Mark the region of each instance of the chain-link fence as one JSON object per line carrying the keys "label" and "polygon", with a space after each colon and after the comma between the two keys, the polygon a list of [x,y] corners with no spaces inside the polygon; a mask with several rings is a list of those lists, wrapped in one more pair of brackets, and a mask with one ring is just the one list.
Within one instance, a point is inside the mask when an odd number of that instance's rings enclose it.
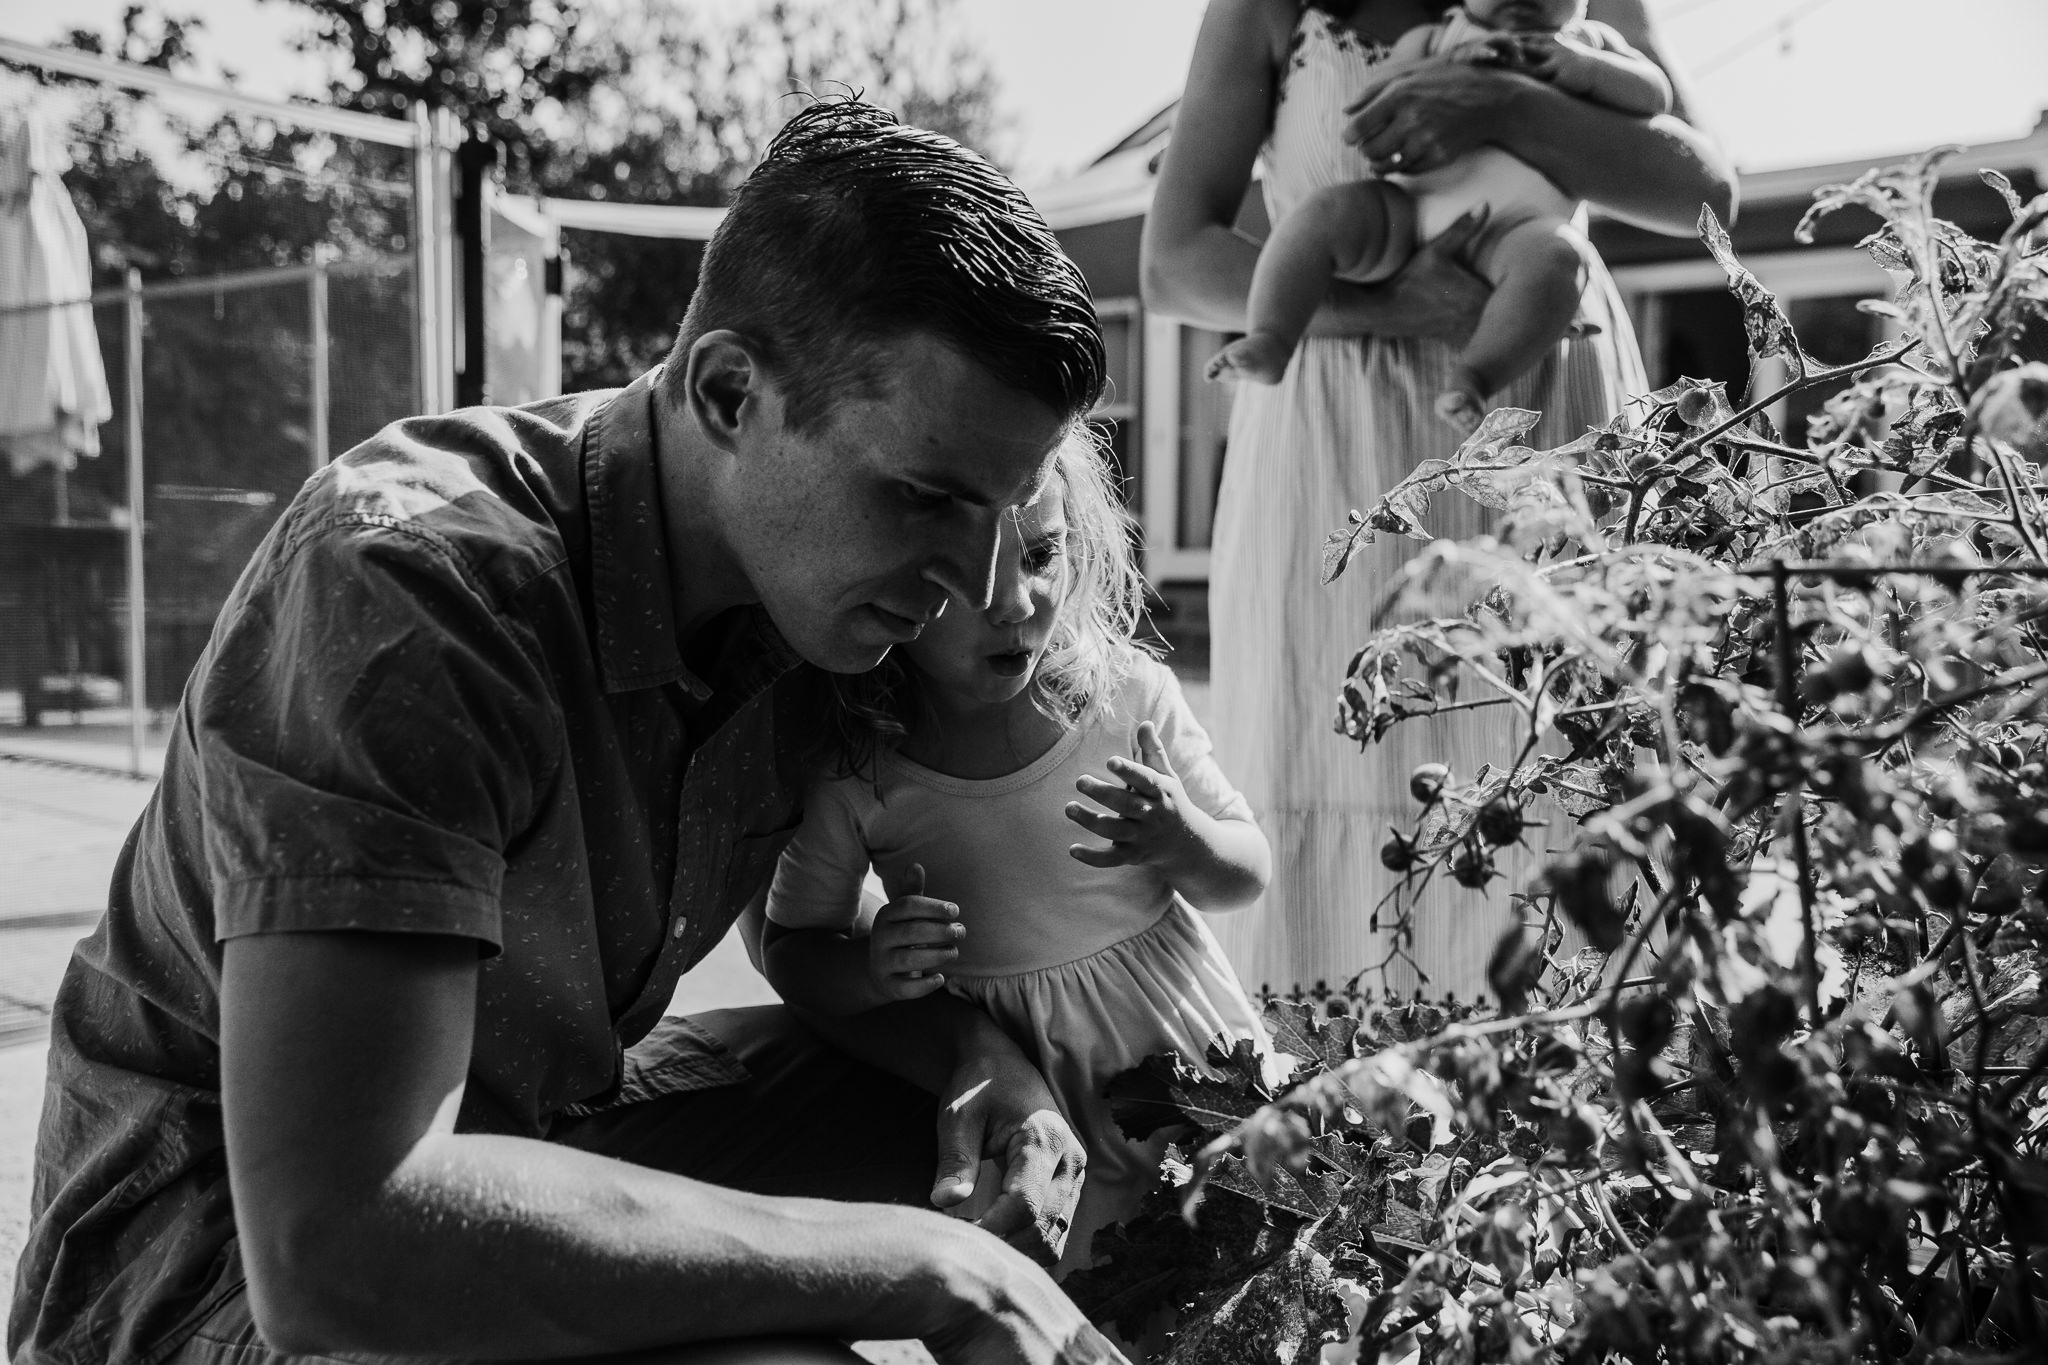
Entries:
{"label": "chain-link fence", "polygon": [[[0,155],[0,376],[0,519],[0,749],[141,769],[245,561],[312,470],[394,418],[440,406],[436,350],[445,334],[445,307],[437,307],[433,139],[418,125],[231,99],[159,79],[140,91],[82,58],[0,46],[0,148],[27,147],[23,174],[11,178]],[[64,234],[65,214],[84,235],[86,258],[66,266]]]}

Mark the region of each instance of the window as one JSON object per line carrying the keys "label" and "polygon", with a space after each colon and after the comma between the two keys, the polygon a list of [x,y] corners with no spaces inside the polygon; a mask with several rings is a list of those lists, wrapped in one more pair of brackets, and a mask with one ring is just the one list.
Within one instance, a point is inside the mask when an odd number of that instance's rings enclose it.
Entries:
{"label": "window", "polygon": [[1127,504],[1134,509],[1143,508],[1143,471],[1135,450],[1140,384],[1138,304],[1134,299],[1096,300],[1096,308],[1105,346],[1108,380],[1104,399],[1090,415],[1090,422],[1102,431],[1110,445]]}

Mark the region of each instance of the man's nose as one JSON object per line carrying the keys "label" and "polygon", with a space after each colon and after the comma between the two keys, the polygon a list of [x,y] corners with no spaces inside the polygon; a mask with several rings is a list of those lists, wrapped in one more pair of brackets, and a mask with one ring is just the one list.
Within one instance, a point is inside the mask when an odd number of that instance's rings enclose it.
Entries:
{"label": "man's nose", "polygon": [[1001,529],[1001,513],[991,509],[972,508],[953,526],[936,547],[924,571],[925,577],[972,611],[988,611],[995,593],[996,561]]}

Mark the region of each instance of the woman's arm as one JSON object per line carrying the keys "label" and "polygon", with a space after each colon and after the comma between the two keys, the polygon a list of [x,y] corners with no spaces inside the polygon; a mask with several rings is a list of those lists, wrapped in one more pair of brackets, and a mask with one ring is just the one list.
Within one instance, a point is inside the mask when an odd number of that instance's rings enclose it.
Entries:
{"label": "woman's arm", "polygon": [[[1376,169],[1391,168],[1397,151],[1404,171],[1434,170],[1486,141],[1499,144],[1538,168],[1574,196],[1590,200],[1626,220],[1654,230],[1684,235],[1693,231],[1703,203],[1725,220],[1732,217],[1735,194],[1734,170],[1715,143],[1674,115],[1644,120],[1594,106],[1547,84],[1502,70],[1456,65],[1431,65],[1404,72],[1351,106],[1346,138],[1360,146]],[[1639,0],[1605,0],[1599,15],[1670,73]],[[1683,108],[1683,83],[1675,80],[1677,108]]]}
{"label": "woman's arm", "polygon": [[[1140,285],[1147,308],[1219,331],[1242,331],[1258,246],[1234,228],[1258,151],[1269,130],[1279,67],[1294,17],[1292,0],[1212,0],[1205,17],[1144,231]],[[1484,283],[1457,263],[1456,254],[1477,223],[1436,239],[1397,279],[1373,288],[1338,283],[1310,329],[1312,334],[1434,335],[1460,341],[1468,334],[1489,291]]]}

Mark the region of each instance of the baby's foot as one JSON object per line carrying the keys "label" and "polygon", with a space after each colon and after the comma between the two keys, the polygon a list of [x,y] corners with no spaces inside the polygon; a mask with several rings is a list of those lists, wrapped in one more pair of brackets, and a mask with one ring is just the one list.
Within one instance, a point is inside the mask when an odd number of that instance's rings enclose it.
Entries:
{"label": "baby's foot", "polygon": [[1253,332],[1228,345],[1210,360],[1205,372],[1209,379],[1233,382],[1245,380],[1269,385],[1281,382],[1294,348],[1276,334],[1265,332]]}
{"label": "baby's foot", "polygon": [[1456,429],[1461,437],[1468,437],[1479,427],[1485,416],[1484,404],[1476,394],[1465,390],[1449,390],[1438,395],[1433,406],[1437,416]]}

